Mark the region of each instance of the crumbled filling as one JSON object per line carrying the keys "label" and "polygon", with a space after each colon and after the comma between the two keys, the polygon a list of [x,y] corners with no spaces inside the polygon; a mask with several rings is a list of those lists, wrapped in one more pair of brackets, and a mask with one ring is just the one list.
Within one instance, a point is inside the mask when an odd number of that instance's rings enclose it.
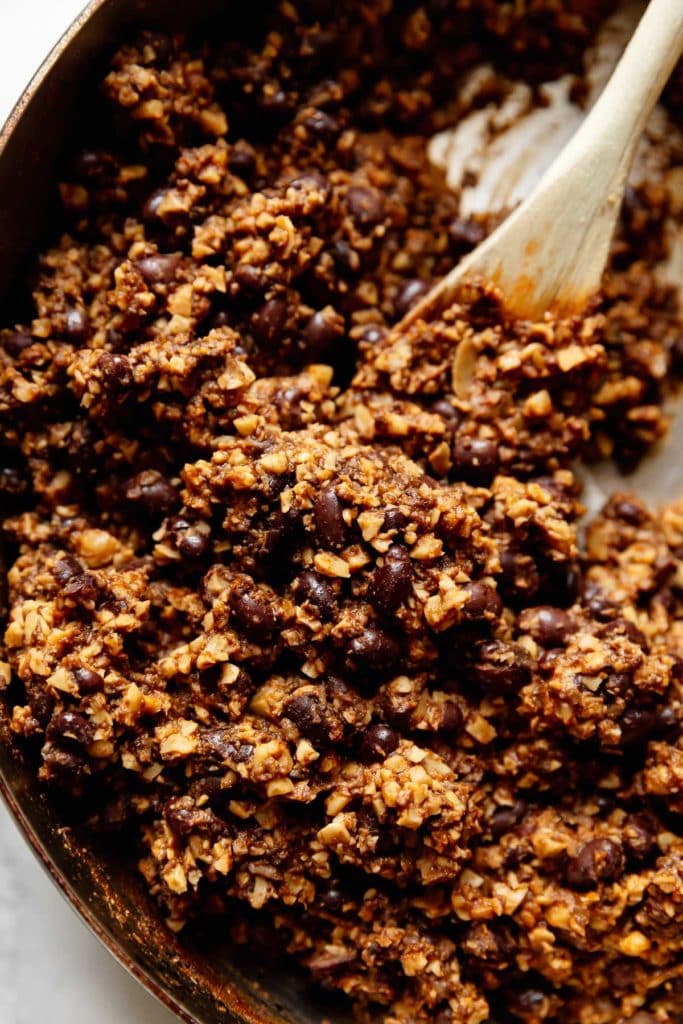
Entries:
{"label": "crumbled filling", "polygon": [[[430,323],[396,324],[431,285],[495,226],[499,214],[463,220],[455,193],[426,159],[429,137],[487,103],[503,100],[513,76],[534,83],[575,71],[610,2],[372,1],[343,8],[300,0],[201,46],[156,33],[144,34],[117,52],[104,79],[101,119],[59,185],[67,230],[39,259],[28,314],[0,334],[0,489],[6,542],[14,552],[0,682],[8,688],[4,710],[48,787],[65,791],[98,831],[122,832],[171,928],[222,913],[241,942],[272,930],[317,983],[350,996],[359,1019],[395,1023],[672,1024],[683,1007],[683,503],[654,513],[636,495],[616,494],[581,536],[576,462],[600,455],[632,467],[666,431],[663,403],[683,362],[683,322],[676,292],[659,271],[681,229],[679,75],[667,93],[670,128],[648,177],[628,192],[601,293],[581,318],[515,322],[494,290],[476,281]],[[495,68],[465,95],[458,84],[482,60]]]}

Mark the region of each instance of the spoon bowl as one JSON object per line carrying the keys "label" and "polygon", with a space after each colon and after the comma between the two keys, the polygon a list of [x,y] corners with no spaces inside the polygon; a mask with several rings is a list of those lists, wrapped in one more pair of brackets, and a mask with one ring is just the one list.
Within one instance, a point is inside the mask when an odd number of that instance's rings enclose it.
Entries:
{"label": "spoon bowl", "polygon": [[549,311],[562,315],[581,313],[600,286],[629,171],[640,136],[655,104],[683,50],[683,0],[651,0],[631,40],[597,103],[526,200],[483,242],[467,256],[407,313],[395,330],[399,333],[419,318],[427,319],[450,302],[466,279],[479,278],[500,288],[509,312],[524,319],[538,319]]}

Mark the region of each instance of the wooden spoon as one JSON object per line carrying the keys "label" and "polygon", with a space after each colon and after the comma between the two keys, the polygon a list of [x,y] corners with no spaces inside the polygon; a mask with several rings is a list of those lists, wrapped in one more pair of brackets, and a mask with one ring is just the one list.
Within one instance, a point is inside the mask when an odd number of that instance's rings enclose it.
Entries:
{"label": "wooden spoon", "polygon": [[580,312],[599,288],[632,160],[647,120],[683,49],[683,0],[651,0],[627,48],[593,109],[530,195],[482,244],[469,254],[403,317],[398,330],[419,318],[428,319],[450,302],[464,279],[483,279],[501,288],[508,310],[521,318],[536,319],[549,310],[561,314]]}

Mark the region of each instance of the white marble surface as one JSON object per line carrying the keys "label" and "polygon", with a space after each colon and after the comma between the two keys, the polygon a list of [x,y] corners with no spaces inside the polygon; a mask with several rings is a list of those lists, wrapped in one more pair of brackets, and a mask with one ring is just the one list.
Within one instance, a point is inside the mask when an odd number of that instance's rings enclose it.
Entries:
{"label": "white marble surface", "polygon": [[[157,1003],[120,967],[70,910],[24,844],[4,807],[0,805],[0,1024],[32,1024],[45,1019],[54,1024],[142,1024],[172,1024],[177,1019]],[[29,78],[83,4],[81,0],[0,0],[0,124],[4,121]]]}

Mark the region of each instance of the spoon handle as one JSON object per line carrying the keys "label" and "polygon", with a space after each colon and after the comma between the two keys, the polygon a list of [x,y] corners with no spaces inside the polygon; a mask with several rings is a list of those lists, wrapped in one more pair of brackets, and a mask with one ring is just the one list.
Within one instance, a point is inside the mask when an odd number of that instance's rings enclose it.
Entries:
{"label": "spoon handle", "polygon": [[603,127],[609,129],[611,145],[616,149],[621,148],[624,162],[630,164],[631,157],[648,118],[683,50],[683,0],[650,0],[635,32],[604,90],[575,137],[577,144],[590,145],[593,135]]}
{"label": "spoon handle", "polygon": [[409,320],[428,315],[451,299],[464,278],[479,277],[496,284],[502,291],[507,306],[516,316],[540,318],[549,308],[561,313],[579,312],[599,288],[634,152],[649,116],[683,48],[683,0],[651,0],[625,52],[596,104],[532,193],[493,234],[456,266],[408,315]]}

